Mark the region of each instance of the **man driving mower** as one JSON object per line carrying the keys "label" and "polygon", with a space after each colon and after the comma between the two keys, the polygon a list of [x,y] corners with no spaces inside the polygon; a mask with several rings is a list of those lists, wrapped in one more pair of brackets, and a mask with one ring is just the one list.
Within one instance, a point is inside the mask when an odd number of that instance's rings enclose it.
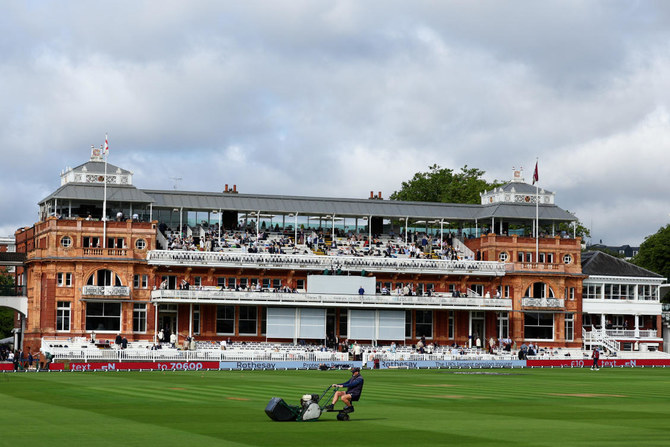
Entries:
{"label": "man driving mower", "polygon": [[350,413],[354,412],[354,408],[352,402],[358,401],[360,398],[364,382],[364,380],[360,374],[360,367],[353,367],[351,370],[352,376],[348,381],[340,384],[333,384],[332,387],[337,388],[347,387],[347,391],[336,391],[334,394],[332,403],[324,407],[327,411],[332,411],[337,401],[341,399],[345,406],[342,412],[346,413]]}

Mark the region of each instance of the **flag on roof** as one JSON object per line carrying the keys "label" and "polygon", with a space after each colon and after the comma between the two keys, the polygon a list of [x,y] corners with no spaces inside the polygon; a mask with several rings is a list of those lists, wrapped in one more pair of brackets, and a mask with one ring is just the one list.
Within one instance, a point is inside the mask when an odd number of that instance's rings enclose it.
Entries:
{"label": "flag on roof", "polygon": [[537,181],[538,183],[539,178],[538,171],[538,163],[536,160],[536,164],[533,176],[533,186]]}
{"label": "flag on roof", "polygon": [[108,142],[108,138],[106,133],[105,137],[104,152],[105,155],[107,155],[109,150]]}

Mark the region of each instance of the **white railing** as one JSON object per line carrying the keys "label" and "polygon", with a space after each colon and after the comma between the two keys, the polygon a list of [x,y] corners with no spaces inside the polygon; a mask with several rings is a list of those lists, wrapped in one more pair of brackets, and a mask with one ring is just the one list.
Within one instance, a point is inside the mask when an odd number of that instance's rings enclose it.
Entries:
{"label": "white railing", "polygon": [[401,258],[389,258],[370,256],[329,256],[227,252],[174,251],[166,250],[153,250],[146,255],[149,265],[177,265],[200,266],[233,267],[254,267],[290,269],[330,269],[378,271],[440,273],[446,272],[501,276],[505,274],[505,263],[490,261],[456,260]]}
{"label": "white railing", "polygon": [[481,308],[487,310],[500,310],[507,311],[512,309],[512,300],[499,298],[464,297],[432,296],[364,295],[328,294],[236,291],[232,290],[209,290],[156,290],[151,292],[153,302],[229,303],[250,304],[299,305],[340,305],[350,307],[418,307],[460,309]]}
{"label": "white railing", "polygon": [[602,346],[608,349],[613,352],[618,352],[620,348],[618,342],[609,336],[601,330],[586,331],[583,327],[582,332],[582,340],[584,345],[597,345]]}
{"label": "white railing", "polygon": [[522,299],[522,306],[525,307],[555,308],[560,308],[564,307],[564,300],[555,298],[536,298],[526,297]]}
{"label": "white railing", "polygon": [[608,329],[607,328],[605,332],[608,337],[627,339],[636,338],[658,338],[658,334],[656,330],[637,330],[639,331],[631,330]]}
{"label": "white railing", "polygon": [[126,286],[94,286],[88,285],[82,287],[82,296],[130,296],[130,288]]}

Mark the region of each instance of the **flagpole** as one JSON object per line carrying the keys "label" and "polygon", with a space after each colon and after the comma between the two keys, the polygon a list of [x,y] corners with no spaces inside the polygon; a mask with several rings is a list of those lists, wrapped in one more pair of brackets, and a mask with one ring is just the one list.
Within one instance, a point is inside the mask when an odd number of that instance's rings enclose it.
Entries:
{"label": "flagpole", "polygon": [[106,134],[105,139],[105,146],[103,150],[104,160],[105,161],[104,176],[103,180],[104,182],[103,214],[102,213],[103,224],[103,246],[102,244],[103,249],[106,248],[106,244],[107,240],[106,236],[107,222],[106,214],[107,202],[107,169],[108,147],[108,140]]}
{"label": "flagpole", "polygon": [[536,220],[535,229],[536,235],[535,233],[536,239],[536,250],[535,263],[539,262],[539,187],[538,180],[539,182],[538,169],[538,164],[539,158],[536,158],[536,165],[534,175],[534,183],[536,183]]}

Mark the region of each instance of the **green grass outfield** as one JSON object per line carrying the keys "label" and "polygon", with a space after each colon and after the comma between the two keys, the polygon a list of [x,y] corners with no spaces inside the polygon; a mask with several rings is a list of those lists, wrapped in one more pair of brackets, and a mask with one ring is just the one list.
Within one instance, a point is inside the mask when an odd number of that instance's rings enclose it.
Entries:
{"label": "green grass outfield", "polygon": [[203,446],[228,445],[251,446],[405,446],[418,447],[431,445],[522,446],[670,446],[670,368],[607,368],[596,372],[588,369],[392,370],[364,371],[365,385],[362,398],[349,422],[336,421],[336,413],[324,413],[317,422],[273,422],[263,411],[271,397],[280,397],[295,405],[303,394],[323,391],[330,383],[344,381],[350,376],[347,371],[234,371],[0,373],[0,446],[28,445]]}

